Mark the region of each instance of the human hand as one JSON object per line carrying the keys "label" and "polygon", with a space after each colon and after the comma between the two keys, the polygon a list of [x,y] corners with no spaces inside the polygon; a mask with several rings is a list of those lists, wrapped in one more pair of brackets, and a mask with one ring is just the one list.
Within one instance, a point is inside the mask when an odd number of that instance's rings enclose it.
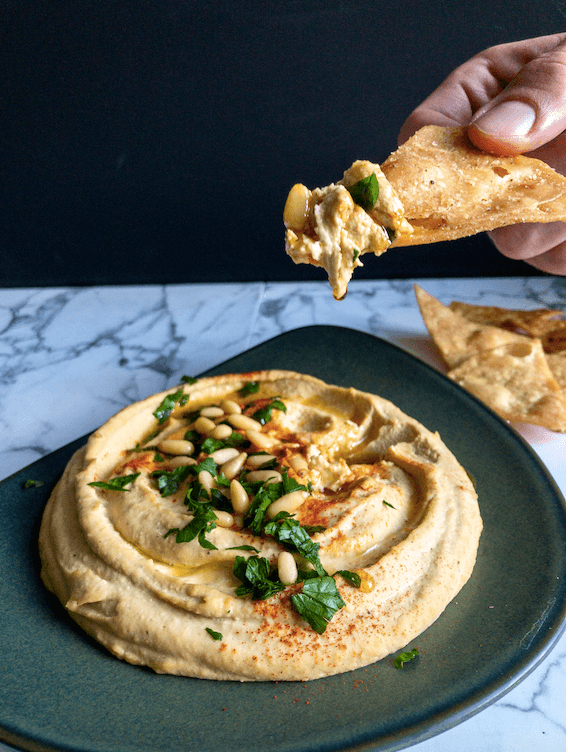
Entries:
{"label": "human hand", "polygon": [[[556,34],[548,36],[495,46],[483,51],[453,71],[439,87],[411,113],[403,125],[399,137],[399,144],[403,143],[423,125],[467,126],[469,139],[482,150],[502,156],[525,154],[545,161],[558,172],[565,174],[566,122],[565,87],[566,34]],[[489,233],[498,250],[509,258],[520,259],[543,271],[556,274],[566,274],[566,223],[522,224],[497,229]]]}

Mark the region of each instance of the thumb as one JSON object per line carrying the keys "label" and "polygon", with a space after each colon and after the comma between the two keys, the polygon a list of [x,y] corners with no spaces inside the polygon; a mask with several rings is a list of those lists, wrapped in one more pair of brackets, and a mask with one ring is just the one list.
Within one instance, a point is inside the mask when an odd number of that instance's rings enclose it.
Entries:
{"label": "thumb", "polygon": [[479,149],[501,155],[514,155],[533,150],[552,140],[565,130],[566,113],[565,86],[566,45],[564,41],[555,48],[527,62],[502,92],[476,112],[468,128],[469,138]]}

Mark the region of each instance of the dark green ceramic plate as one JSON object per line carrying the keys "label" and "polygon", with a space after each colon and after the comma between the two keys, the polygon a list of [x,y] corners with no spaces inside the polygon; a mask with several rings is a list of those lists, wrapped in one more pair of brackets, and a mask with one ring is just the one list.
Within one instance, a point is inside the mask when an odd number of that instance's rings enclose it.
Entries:
{"label": "dark green ceramic plate", "polygon": [[[329,752],[337,750],[398,750],[444,731],[482,710],[512,688],[541,662],[563,632],[565,552],[565,522],[563,498],[538,458],[518,436],[477,401],[433,369],[389,343],[369,335],[338,327],[316,326],[285,333],[207,372],[213,374],[271,368],[291,369],[380,394],[439,434],[476,481],[485,526],[473,577],[436,623],[414,642],[421,656],[398,671],[390,657],[365,669],[309,683],[229,683],[164,676],[120,662],[85,636],[41,586],[35,543],[42,510],[53,485],[82,438],[11,477],[1,484],[0,612],[2,679],[0,686],[0,738],[26,750],[49,749],[100,752],[151,752],[179,750],[201,752]],[[27,478],[44,481],[43,487],[23,489]]]}

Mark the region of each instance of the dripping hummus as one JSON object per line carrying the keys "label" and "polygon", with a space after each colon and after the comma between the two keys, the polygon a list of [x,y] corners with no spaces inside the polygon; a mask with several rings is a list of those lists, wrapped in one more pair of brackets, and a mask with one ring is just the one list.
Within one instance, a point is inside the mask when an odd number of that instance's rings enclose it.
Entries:
{"label": "dripping hummus", "polygon": [[308,680],[347,671],[370,664],[406,646],[436,620],[472,574],[482,525],[475,492],[467,474],[439,437],[381,397],[331,385],[309,376],[283,370],[204,378],[132,404],[107,421],[72,458],[45,509],[39,540],[43,580],[78,624],[117,657],[165,673],[224,680]]}

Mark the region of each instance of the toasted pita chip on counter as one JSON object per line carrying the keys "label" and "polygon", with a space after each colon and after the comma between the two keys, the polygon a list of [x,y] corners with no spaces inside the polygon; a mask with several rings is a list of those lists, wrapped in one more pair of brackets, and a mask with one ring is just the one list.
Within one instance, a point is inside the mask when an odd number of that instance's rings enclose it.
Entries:
{"label": "toasted pita chip on counter", "polygon": [[449,307],[453,312],[460,314],[469,321],[507,329],[539,338],[541,342],[547,362],[554,377],[565,393],[566,387],[566,322],[561,311],[545,309],[528,310],[511,310],[497,307],[476,305],[453,301]]}
{"label": "toasted pita chip on counter", "polygon": [[559,352],[545,353],[545,356],[549,367],[554,378],[562,390],[565,395],[566,393],[566,351],[557,351]]}
{"label": "toasted pita chip on counter", "polygon": [[326,187],[312,190],[299,183],[291,189],[284,208],[285,250],[295,263],[306,263],[326,269],[335,299],[343,299],[355,268],[362,265],[361,256],[368,252],[380,256],[390,247],[424,244],[459,238],[516,223],[565,221],[565,178],[539,160],[523,156],[498,157],[481,152],[470,144],[465,129],[425,126],[391,155],[381,166],[364,160],[356,161],[344,174],[341,180]]}
{"label": "toasted pita chip on counter", "polygon": [[561,319],[563,315],[562,311],[547,309],[523,310],[512,310],[494,306],[485,306],[470,304],[453,300],[448,306],[453,312],[458,313],[471,322],[495,326],[515,331],[522,330],[522,332],[534,337],[542,337],[561,327],[563,323]]}
{"label": "toasted pita chip on counter", "polygon": [[539,425],[558,432],[566,431],[566,402],[561,389],[551,373],[539,340],[526,337],[524,343],[504,345],[490,350],[480,352],[464,361],[456,368],[449,371],[448,376],[481,400],[505,419],[514,422],[523,422]]}
{"label": "toasted pita chip on counter", "polygon": [[414,285],[415,293],[422,317],[430,335],[448,368],[454,368],[464,361],[481,351],[488,350],[504,345],[524,344],[526,337],[498,327],[475,323],[467,320],[450,309],[417,285]]}
{"label": "toasted pita chip on counter", "polygon": [[[559,311],[551,311],[552,316],[546,316],[544,311],[518,311],[456,303],[446,306],[415,284],[416,297],[425,324],[448,369],[447,376],[476,396],[506,420],[540,425],[554,431],[566,431],[565,364],[565,352],[559,349],[545,353],[544,338],[550,333],[550,348],[561,346],[560,332],[564,322],[557,319]],[[519,329],[529,329],[531,325],[543,333],[543,339],[520,333]],[[500,323],[495,326],[481,321]],[[510,330],[513,321],[517,331]]]}

